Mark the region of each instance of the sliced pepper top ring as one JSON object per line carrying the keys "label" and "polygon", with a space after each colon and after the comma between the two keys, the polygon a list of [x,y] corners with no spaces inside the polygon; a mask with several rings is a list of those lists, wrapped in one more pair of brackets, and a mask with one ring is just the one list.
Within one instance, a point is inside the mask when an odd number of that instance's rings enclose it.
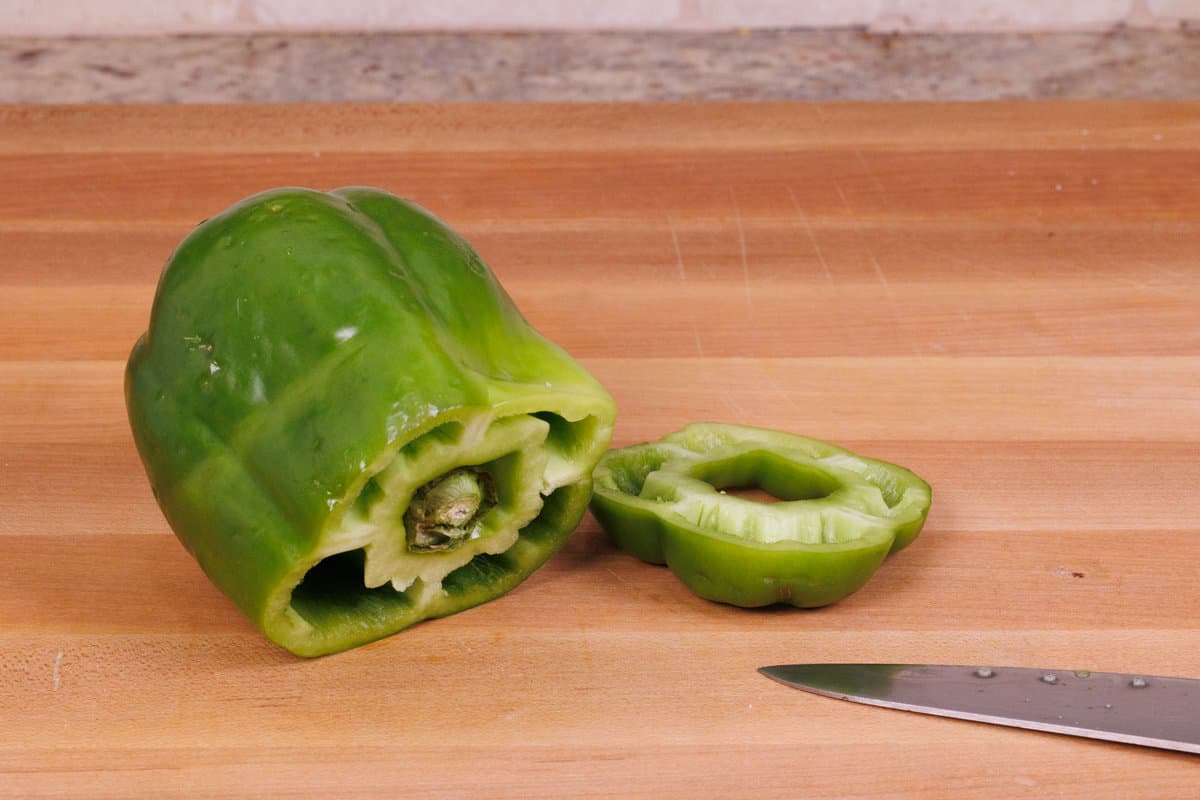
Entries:
{"label": "sliced pepper top ring", "polygon": [[[694,592],[707,599],[747,607],[784,603],[806,608],[834,603],[861,588],[889,554],[908,546],[922,528],[931,503],[930,485],[908,470],[882,461],[859,456],[824,441],[746,426],[705,423],[691,425],[658,441],[610,451],[595,469],[592,511],[616,545],[647,562],[665,564]],[[758,488],[780,500],[772,504],[724,492],[727,488]]]}

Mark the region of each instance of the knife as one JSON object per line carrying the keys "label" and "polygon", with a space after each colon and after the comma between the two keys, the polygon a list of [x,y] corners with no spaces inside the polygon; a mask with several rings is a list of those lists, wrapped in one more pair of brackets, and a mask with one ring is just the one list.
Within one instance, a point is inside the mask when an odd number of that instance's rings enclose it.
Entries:
{"label": "knife", "polygon": [[1182,678],[1069,670],[1048,670],[1032,668],[940,665],[827,663],[766,666],[759,669],[764,675],[792,687],[840,699],[901,710],[1200,754],[1200,680]]}

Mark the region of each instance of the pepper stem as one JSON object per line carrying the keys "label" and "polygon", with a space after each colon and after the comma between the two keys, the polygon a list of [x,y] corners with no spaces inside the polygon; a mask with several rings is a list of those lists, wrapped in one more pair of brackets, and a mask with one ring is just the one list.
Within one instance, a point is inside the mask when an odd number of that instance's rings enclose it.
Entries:
{"label": "pepper stem", "polygon": [[491,475],[483,469],[472,467],[460,467],[428,482],[417,489],[404,515],[404,520],[408,549],[414,552],[431,552],[451,550],[472,536],[481,520],[497,503],[495,484]]}

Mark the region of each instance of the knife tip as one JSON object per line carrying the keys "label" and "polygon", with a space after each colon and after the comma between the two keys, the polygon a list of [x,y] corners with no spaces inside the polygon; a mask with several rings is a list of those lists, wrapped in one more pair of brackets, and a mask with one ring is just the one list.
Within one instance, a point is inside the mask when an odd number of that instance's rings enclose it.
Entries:
{"label": "knife tip", "polygon": [[767,666],[758,667],[757,670],[760,674],[777,681],[783,681],[781,665],[771,665]]}

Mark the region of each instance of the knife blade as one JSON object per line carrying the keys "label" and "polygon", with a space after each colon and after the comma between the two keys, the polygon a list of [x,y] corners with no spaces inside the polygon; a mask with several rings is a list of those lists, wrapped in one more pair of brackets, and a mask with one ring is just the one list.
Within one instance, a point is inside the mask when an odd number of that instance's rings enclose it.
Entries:
{"label": "knife blade", "polygon": [[947,665],[826,663],[762,666],[760,673],[794,688],[860,703],[927,714],[1200,754],[1200,679],[1071,670]]}

